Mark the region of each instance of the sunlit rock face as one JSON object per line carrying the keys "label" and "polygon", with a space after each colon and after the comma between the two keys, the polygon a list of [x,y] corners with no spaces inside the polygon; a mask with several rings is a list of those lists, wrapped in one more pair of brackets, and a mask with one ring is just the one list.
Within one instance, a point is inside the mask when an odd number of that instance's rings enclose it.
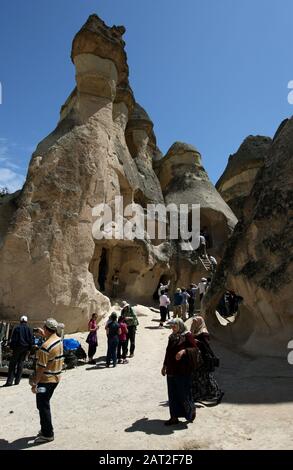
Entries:
{"label": "sunlit rock face", "polygon": [[[152,122],[147,113],[136,101],[128,81],[128,67],[123,38],[124,26],[109,27],[96,15],[92,14],[73,40],[71,57],[76,71],[76,86],[61,108],[59,121],[55,130],[39,143],[31,158],[25,183],[20,193],[4,198],[0,207],[0,318],[17,319],[20,313],[26,313],[31,321],[39,322],[51,315],[64,323],[69,333],[86,327],[89,316],[96,311],[100,317],[109,312],[114,273],[119,270],[119,297],[145,302],[151,302],[160,281],[171,280],[171,288],[198,280],[206,272],[202,264],[192,256],[181,251],[178,243],[159,239],[96,239],[93,235],[93,226],[96,221],[95,208],[102,203],[107,203],[114,213],[116,196],[123,197],[122,212],[123,224],[127,223],[129,215],[124,212],[129,204],[137,202],[145,211],[149,203],[182,202],[202,204],[202,218],[215,234],[214,249],[220,256],[236,221],[235,217],[210,182],[200,162],[200,155],[187,144],[175,144],[164,158],[157,145]],[[191,175],[183,175],[182,169]],[[179,188],[182,180],[184,187]]]}
{"label": "sunlit rock face", "polygon": [[[292,286],[293,270],[292,232],[293,186],[293,119],[291,118],[281,126],[267,149],[263,166],[259,171],[249,195],[246,196],[242,212],[242,218],[236,227],[232,237],[228,242],[225,254],[211,288],[205,300],[205,307],[211,329],[216,335],[234,346],[251,353],[270,355],[287,355],[287,342],[293,338],[293,290]],[[245,298],[240,308],[239,315],[234,324],[224,328],[215,320],[214,312],[225,288],[231,289]]]}

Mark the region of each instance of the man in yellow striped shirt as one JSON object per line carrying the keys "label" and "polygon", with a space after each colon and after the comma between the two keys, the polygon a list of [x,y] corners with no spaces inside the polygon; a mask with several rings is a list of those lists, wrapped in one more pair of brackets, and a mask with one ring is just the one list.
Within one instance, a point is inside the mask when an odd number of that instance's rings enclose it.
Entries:
{"label": "man in yellow striped shirt", "polygon": [[54,440],[54,433],[51,419],[50,400],[59,382],[63,366],[63,345],[62,340],[57,334],[58,324],[56,320],[52,318],[46,320],[42,333],[45,338],[45,341],[39,350],[37,354],[36,376],[34,381],[32,384],[32,392],[36,394],[36,401],[40,416],[41,430],[35,440],[35,443],[42,443],[49,442]]}

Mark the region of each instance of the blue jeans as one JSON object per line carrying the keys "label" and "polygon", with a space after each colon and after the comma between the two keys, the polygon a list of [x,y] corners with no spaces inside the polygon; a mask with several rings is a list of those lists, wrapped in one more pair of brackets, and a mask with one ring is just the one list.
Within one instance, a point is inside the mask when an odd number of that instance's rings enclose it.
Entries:
{"label": "blue jeans", "polygon": [[117,350],[119,342],[119,340],[118,335],[116,336],[111,337],[109,338],[108,336],[108,346],[106,362],[109,367],[111,360],[113,361],[113,366],[116,366],[117,360]]}

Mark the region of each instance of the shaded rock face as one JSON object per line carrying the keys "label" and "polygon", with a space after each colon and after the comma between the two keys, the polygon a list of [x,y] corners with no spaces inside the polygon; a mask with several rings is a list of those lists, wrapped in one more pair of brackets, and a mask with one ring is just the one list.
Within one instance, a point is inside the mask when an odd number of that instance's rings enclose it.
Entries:
{"label": "shaded rock face", "polygon": [[[268,149],[264,166],[259,172],[250,195],[246,199],[243,209],[243,218],[238,224],[229,242],[222,262],[205,301],[205,306],[211,328],[218,337],[250,353],[276,355],[287,355],[287,343],[293,336],[293,314],[292,310],[293,294],[292,286],[293,270],[292,238],[293,180],[293,119],[291,118],[281,128]],[[231,289],[245,298],[240,308],[240,313],[235,323],[223,329],[215,320],[214,311],[225,287]]]}
{"label": "shaded rock face", "polygon": [[[96,219],[93,210],[99,203],[106,203],[114,210],[116,196],[123,196],[123,210],[130,203],[135,202],[145,208],[148,203],[163,203],[179,192],[170,189],[175,184],[174,173],[171,181],[166,180],[164,174],[171,160],[176,168],[176,158],[180,159],[179,168],[185,158],[187,144],[172,147],[175,153],[164,158],[157,146],[152,122],[146,112],[135,100],[128,82],[128,68],[123,39],[124,27],[108,27],[97,15],[92,15],[74,38],[71,55],[76,71],[76,86],[61,109],[59,122],[55,130],[39,143],[30,161],[26,182],[20,194],[7,198],[0,208],[0,318],[17,318],[20,312],[27,313],[30,320],[40,321],[51,315],[66,324],[66,331],[72,332],[85,328],[90,315],[95,312],[102,316],[109,311],[114,275],[117,270],[119,279],[119,295],[142,302],[150,301],[160,282],[171,279],[171,285],[196,281],[204,273],[196,258],[180,252],[177,243],[158,239],[150,240],[94,239],[92,231]],[[188,150],[185,168],[196,175],[198,185],[204,180],[200,201],[215,214],[215,220],[224,220],[228,228],[224,234],[227,238],[236,220],[210,183],[202,167],[196,166],[194,151]],[[185,200],[193,203],[196,191],[187,189]],[[161,169],[155,171],[153,167],[163,161]],[[123,223],[128,220],[124,214]]]}
{"label": "shaded rock face", "polygon": [[225,201],[231,208],[239,220],[242,216],[243,206],[247,196],[249,196],[259,171],[264,165],[266,157],[272,141],[269,137],[259,136],[248,136],[243,142],[236,153],[230,156],[226,169],[216,185],[217,189]]}

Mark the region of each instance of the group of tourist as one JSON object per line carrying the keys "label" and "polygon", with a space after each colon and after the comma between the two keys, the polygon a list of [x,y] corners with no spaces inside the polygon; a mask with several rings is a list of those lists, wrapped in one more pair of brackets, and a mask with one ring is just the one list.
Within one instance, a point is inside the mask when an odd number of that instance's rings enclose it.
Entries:
{"label": "group of tourist", "polygon": [[[180,417],[184,417],[191,423],[195,418],[195,402],[206,400],[215,404],[219,403],[223,395],[214,378],[213,372],[218,360],[213,353],[209,345],[209,336],[203,317],[197,316],[193,320],[189,332],[182,318],[177,317],[169,320],[172,330],[168,343],[162,369],[162,374],[167,376],[170,418],[165,424],[174,425],[178,423]],[[41,430],[35,439],[35,444],[50,442],[54,440],[54,435],[51,417],[50,402],[54,392],[59,383],[64,361],[62,336],[58,330],[59,324],[55,319],[49,317],[44,324],[43,328],[37,328],[37,335],[41,337],[42,341],[36,355],[36,366],[34,374],[30,379],[31,391],[36,394],[36,402],[40,417]],[[132,307],[125,300],[122,304],[119,319],[116,312],[112,312],[105,325],[108,346],[106,360],[106,368],[112,362],[114,368],[117,363],[127,363],[126,357],[130,346],[130,357],[134,356],[136,329],[138,325],[138,319]],[[33,343],[33,336],[28,324],[28,316],[22,316],[19,325],[13,329],[10,346],[14,352],[10,361],[6,387],[20,382],[23,362]],[[88,325],[89,331],[87,339],[89,361],[93,363],[98,343],[97,334],[99,327],[97,323],[97,314],[93,313]]]}
{"label": "group of tourist", "polygon": [[[191,283],[189,289],[177,287],[173,297],[173,318],[180,318],[184,321],[186,321],[187,317],[192,317],[195,313],[196,299],[198,295],[200,303],[210,285],[211,281],[210,277],[206,278],[202,277],[198,285]],[[158,291],[159,298],[160,318],[160,322],[159,327],[163,327],[166,320],[170,318],[170,310],[171,301],[169,297],[169,290],[170,280],[166,285],[160,284]]]}
{"label": "group of tourist", "polygon": [[[110,367],[111,361],[114,367],[118,364],[127,364],[128,360],[126,359],[128,352],[128,347],[130,352],[129,356],[130,358],[134,357],[136,330],[139,323],[136,315],[130,304],[123,300],[119,318],[116,312],[112,312],[108,320],[107,320],[105,328],[107,336],[107,344],[106,367]],[[97,332],[99,328],[97,321],[97,314],[93,313],[88,325],[89,334],[88,335],[86,341],[89,345],[88,350],[89,363],[95,364],[94,355],[95,355],[98,344]]]}

